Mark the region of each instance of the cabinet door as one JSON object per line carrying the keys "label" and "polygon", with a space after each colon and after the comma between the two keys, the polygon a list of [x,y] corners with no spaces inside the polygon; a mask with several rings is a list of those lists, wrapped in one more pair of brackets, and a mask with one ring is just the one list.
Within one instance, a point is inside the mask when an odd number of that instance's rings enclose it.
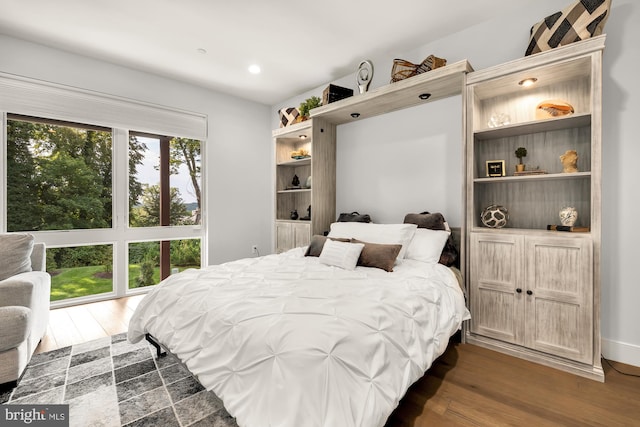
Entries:
{"label": "cabinet door", "polygon": [[276,253],[280,253],[293,248],[294,246],[294,237],[292,225],[291,223],[281,222],[276,222],[275,229],[275,239]]}
{"label": "cabinet door", "polygon": [[470,296],[472,317],[471,322],[471,331],[478,334],[516,344],[524,344],[523,287],[523,258],[522,254],[523,246],[523,236],[487,233],[472,233],[470,244]]}
{"label": "cabinet door", "polygon": [[310,224],[300,223],[292,223],[293,235],[293,241],[294,247],[299,247],[306,246],[310,244]]}
{"label": "cabinet door", "polygon": [[538,237],[526,237],[526,315],[527,321],[526,346],[541,351],[585,363],[592,363],[593,357],[593,288],[592,247],[591,240],[586,238]]}

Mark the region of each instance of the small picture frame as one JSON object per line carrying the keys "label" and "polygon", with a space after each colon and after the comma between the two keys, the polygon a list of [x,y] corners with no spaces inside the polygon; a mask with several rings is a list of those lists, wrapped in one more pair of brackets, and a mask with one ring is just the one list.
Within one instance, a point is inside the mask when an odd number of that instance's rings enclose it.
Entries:
{"label": "small picture frame", "polygon": [[486,177],[501,177],[506,176],[505,165],[505,160],[487,160],[486,163]]}

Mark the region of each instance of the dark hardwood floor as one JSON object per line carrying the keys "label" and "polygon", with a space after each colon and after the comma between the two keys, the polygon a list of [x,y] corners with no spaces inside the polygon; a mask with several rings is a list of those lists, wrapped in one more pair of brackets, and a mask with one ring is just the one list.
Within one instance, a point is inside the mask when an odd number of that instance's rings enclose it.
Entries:
{"label": "dark hardwood floor", "polygon": [[[603,362],[607,380],[604,384],[468,344],[452,344],[426,374],[411,387],[387,423],[385,427],[461,426],[640,426],[640,378],[622,375],[614,370],[607,362]],[[36,352],[46,351],[126,331],[128,322],[142,295],[52,310],[48,333]],[[612,362],[617,369],[640,376],[640,368]]]}

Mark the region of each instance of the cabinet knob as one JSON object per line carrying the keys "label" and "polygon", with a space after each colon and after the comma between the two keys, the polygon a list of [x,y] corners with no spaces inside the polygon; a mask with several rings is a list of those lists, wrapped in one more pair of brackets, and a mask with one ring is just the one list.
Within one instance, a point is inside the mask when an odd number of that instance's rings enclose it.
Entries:
{"label": "cabinet knob", "polygon": [[534,293],[530,290],[528,290],[526,291],[527,295],[531,295]]}
{"label": "cabinet knob", "polygon": [[522,289],[521,288],[517,288],[516,291],[518,293],[522,293]]}

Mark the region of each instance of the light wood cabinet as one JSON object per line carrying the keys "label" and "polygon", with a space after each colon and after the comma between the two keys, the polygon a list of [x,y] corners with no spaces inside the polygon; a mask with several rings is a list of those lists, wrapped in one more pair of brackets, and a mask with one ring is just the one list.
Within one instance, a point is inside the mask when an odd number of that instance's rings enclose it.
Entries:
{"label": "light wood cabinet", "polygon": [[[605,380],[600,360],[600,321],[601,161],[601,102],[602,58],[605,35],[469,74],[466,87],[465,156],[465,192],[467,259],[467,281],[472,319],[465,331],[465,341],[481,345],[598,380]],[[588,227],[588,232],[547,231],[547,226],[560,224],[559,211],[568,205],[578,210],[577,226]],[[574,111],[571,115],[537,119],[536,108],[542,101],[561,100],[573,105]],[[509,218],[505,228],[487,228],[481,220],[481,212],[489,205],[501,205],[508,209]],[[527,175],[515,175],[515,149],[525,146],[528,155],[523,159],[529,169],[539,169],[546,173]],[[568,150],[577,150],[579,172],[565,173],[559,157]],[[504,161],[505,176],[488,176],[487,161]],[[528,78],[537,78],[536,84],[527,88],[519,83]],[[493,118],[501,113],[508,121],[496,127]]]}
{"label": "light wood cabinet", "polygon": [[[335,221],[335,179],[336,149],[335,126],[321,119],[312,119],[291,126],[274,130],[272,135],[274,140],[275,154],[275,252],[279,253],[297,247],[308,245],[313,234],[322,234],[329,229],[331,222]],[[311,157],[299,159],[292,158],[290,153],[305,149]],[[298,187],[293,185],[293,176],[297,176],[299,183]],[[291,212],[297,211],[298,219],[291,219]],[[311,209],[311,218],[304,220],[300,219],[308,216],[309,205]],[[306,185],[310,176],[310,186]]]}
{"label": "light wood cabinet", "polygon": [[542,236],[524,236],[516,234],[472,233],[470,248],[472,255],[470,270],[472,296],[472,309],[471,332],[590,365],[593,360],[593,317],[592,246],[589,238],[569,238]]}
{"label": "light wood cabinet", "polygon": [[297,247],[309,245],[310,241],[310,223],[298,223],[286,221],[276,221],[276,232],[275,236],[276,244],[276,252],[278,253]]}

